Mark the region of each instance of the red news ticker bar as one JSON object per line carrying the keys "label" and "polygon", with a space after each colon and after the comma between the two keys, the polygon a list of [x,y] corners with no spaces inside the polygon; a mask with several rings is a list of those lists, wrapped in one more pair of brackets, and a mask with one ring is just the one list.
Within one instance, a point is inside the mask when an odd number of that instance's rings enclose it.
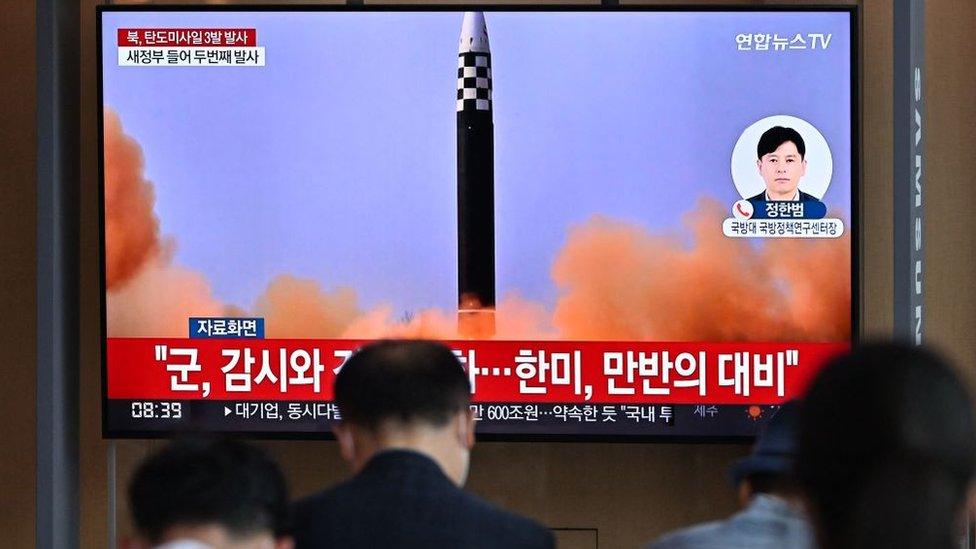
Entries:
{"label": "red news ticker bar", "polygon": [[256,47],[256,29],[252,28],[120,28],[117,32],[117,46],[122,47]]}
{"label": "red news ticker bar", "polygon": [[[802,395],[812,378],[828,359],[850,348],[848,343],[794,343],[606,342],[540,341],[445,341],[469,363],[473,351],[477,373],[472,377],[475,387],[474,402],[511,402],[703,404],[775,404]],[[342,364],[341,352],[355,350],[363,340],[253,339],[108,338],[107,345],[108,399],[244,400],[332,400],[333,370]],[[719,367],[719,357],[734,357],[733,353],[744,353],[744,357],[758,356],[762,364],[771,364],[758,379],[753,367],[748,368],[749,396],[733,385],[721,385]],[[291,368],[290,357],[308,353],[298,361],[301,367],[317,349],[321,365],[318,392],[312,384],[300,385],[289,382],[282,390],[279,357],[285,357],[285,376],[290,380],[298,374]],[[668,384],[663,382],[664,351],[672,362],[683,353],[689,353],[681,364],[686,375],[689,369],[688,356],[705,359],[705,397],[693,382],[700,380],[700,370],[684,376],[671,367]],[[187,373],[184,379],[179,371],[167,371],[167,366],[189,364],[189,357],[173,351],[194,349],[200,370]],[[648,375],[647,362],[641,371],[638,352],[647,356],[658,353],[657,377]],[[247,391],[229,391],[226,378],[235,373],[238,386],[243,378],[251,380]],[[270,370],[277,381],[265,376],[260,382],[264,350],[268,351]],[[540,355],[543,363],[558,364],[556,382],[551,367],[540,381]],[[724,363],[725,378],[735,379],[736,361],[729,359]],[[223,373],[230,359],[221,352],[239,352],[237,366]],[[523,350],[537,361],[526,366],[515,360]],[[245,349],[256,359],[247,373],[244,368]],[[158,345],[167,346],[167,359],[157,360]],[[196,386],[198,390],[174,390],[174,379],[177,384]],[[755,386],[756,379],[767,381],[772,375],[771,387]],[[778,395],[778,377],[782,376],[783,395]],[[304,377],[312,378],[315,367],[310,365]],[[669,388],[667,394],[645,390]],[[578,384],[574,359],[579,356]],[[204,397],[202,386],[209,383],[209,393]],[[635,353],[628,361],[627,351]],[[627,370],[635,371],[628,379]]]}

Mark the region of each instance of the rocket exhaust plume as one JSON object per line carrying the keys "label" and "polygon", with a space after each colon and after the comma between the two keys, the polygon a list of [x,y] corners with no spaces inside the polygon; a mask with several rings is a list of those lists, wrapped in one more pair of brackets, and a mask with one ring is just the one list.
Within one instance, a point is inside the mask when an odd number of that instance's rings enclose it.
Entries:
{"label": "rocket exhaust plume", "polygon": [[141,147],[134,139],[124,133],[120,119],[115,112],[106,108],[104,116],[104,173],[106,284],[109,290],[117,289],[133,278],[148,261],[160,252],[159,223],[153,212],[155,197],[153,185],[143,177],[143,156]]}
{"label": "rocket exhaust plume", "polygon": [[141,336],[178,337],[187,335],[187,316],[220,316],[225,309],[224,305],[213,297],[209,283],[202,274],[171,264],[175,242],[171,239],[162,239],[159,233],[159,221],[153,210],[155,199],[152,183],[145,179],[142,150],[137,141],[125,133],[118,115],[106,107],[104,118],[104,156],[106,311],[109,337]]}
{"label": "rocket exhaust plume", "polygon": [[255,315],[265,318],[267,337],[295,338],[338,337],[358,318],[365,313],[358,306],[357,294],[354,289],[347,287],[334,288],[331,292],[322,288],[318,282],[289,275],[278,275],[271,280],[264,292],[258,299],[253,310]]}
{"label": "rocket exhaust plume", "polygon": [[488,338],[495,334],[495,255],[494,232],[494,153],[492,109],[491,57],[485,20],[482,12],[465,12],[459,41],[456,104],[457,138],[458,273],[458,332],[465,337]]}
{"label": "rocket exhaust plume", "polygon": [[686,231],[665,236],[652,234],[640,226],[596,215],[572,231],[552,267],[552,275],[560,294],[552,319],[561,339],[631,340],[642,341],[810,341],[821,342],[849,340],[851,324],[850,307],[850,235],[835,239],[793,239],[771,240],[756,246],[744,240],[725,238],[720,228],[727,211],[715,199],[703,198],[685,217]]}

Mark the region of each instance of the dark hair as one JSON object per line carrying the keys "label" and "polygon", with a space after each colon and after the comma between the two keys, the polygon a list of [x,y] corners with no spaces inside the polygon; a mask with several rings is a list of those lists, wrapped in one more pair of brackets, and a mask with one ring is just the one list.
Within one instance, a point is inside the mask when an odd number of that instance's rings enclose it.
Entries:
{"label": "dark hair", "polygon": [[173,442],[140,464],[129,485],[130,506],[136,529],[152,543],[157,543],[172,526],[219,524],[237,538],[268,531],[279,537],[286,533],[288,513],[288,493],[284,477],[275,463],[261,450],[244,442],[227,440],[185,440]]}
{"label": "dark hair", "polygon": [[781,126],[774,126],[763,133],[760,138],[757,148],[757,158],[761,159],[765,155],[776,151],[778,147],[787,142],[792,142],[796,146],[801,158],[804,158],[806,150],[805,143],[801,135],[795,129]]}
{"label": "dark hair", "polygon": [[948,549],[955,546],[955,528],[976,463],[976,430],[969,396],[948,364],[930,351],[901,344],[877,344],[860,347],[828,364],[814,381],[801,408],[797,477],[809,497],[821,546],[825,549],[890,547],[928,549]]}
{"label": "dark hair", "polygon": [[467,407],[470,402],[470,382],[458,359],[450,349],[440,343],[416,340],[410,341],[387,340],[366,345],[349,358],[336,377],[334,389],[336,399],[343,421],[375,429],[384,421],[392,419],[407,423],[418,421],[438,426],[446,425],[452,415]]}

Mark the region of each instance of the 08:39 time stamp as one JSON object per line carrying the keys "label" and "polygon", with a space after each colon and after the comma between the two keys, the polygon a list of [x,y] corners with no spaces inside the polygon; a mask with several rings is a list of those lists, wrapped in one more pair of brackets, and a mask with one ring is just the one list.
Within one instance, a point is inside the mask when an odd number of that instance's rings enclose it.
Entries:
{"label": "08:39 time stamp", "polygon": [[183,411],[182,402],[150,401],[136,401],[131,403],[130,411],[132,419],[182,419],[183,415]]}

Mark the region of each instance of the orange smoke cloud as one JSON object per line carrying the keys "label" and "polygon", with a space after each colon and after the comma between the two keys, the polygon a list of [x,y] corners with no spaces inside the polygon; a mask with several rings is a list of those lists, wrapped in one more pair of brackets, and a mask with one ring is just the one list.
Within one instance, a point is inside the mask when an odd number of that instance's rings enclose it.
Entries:
{"label": "orange smoke cloud", "polygon": [[145,179],[142,150],[136,140],[125,134],[119,116],[106,108],[104,122],[104,143],[105,205],[106,310],[108,335],[112,337],[140,336],[185,337],[188,331],[188,316],[221,316],[228,308],[214,297],[207,279],[200,273],[172,264],[172,252],[176,242],[160,240],[159,222],[153,211],[154,191],[152,184]]}
{"label": "orange smoke cloud", "polygon": [[267,336],[272,338],[399,337],[449,338],[454,336],[453,317],[438,311],[422,311],[407,321],[393,320],[389,310],[383,306],[365,313],[359,308],[356,292],[351,288],[339,288],[328,291],[315,281],[284,275],[275,277],[256,301],[253,311],[217,300],[206,277],[201,273],[171,263],[174,242],[162,243],[159,233],[159,222],[153,211],[154,191],[152,184],[145,179],[142,150],[136,140],[125,134],[118,114],[105,108],[105,199],[107,296],[106,301],[108,333],[109,337],[185,337],[188,330],[188,316],[260,316],[265,318]]}
{"label": "orange smoke cloud", "polygon": [[108,333],[109,337],[186,337],[188,332],[188,318],[192,316],[222,316],[225,312],[225,305],[213,298],[209,283],[203,275],[191,270],[172,265],[168,254],[160,254],[141,267],[138,273],[123,286],[107,293],[106,306]]}
{"label": "orange smoke cloud", "polygon": [[826,240],[788,240],[767,242],[757,245],[741,239],[724,238],[720,227],[726,211],[715,200],[703,199],[685,219],[693,242],[685,244],[680,236],[655,236],[634,225],[597,216],[572,231],[551,272],[561,294],[552,321],[563,339],[581,339],[745,341],[831,341],[847,339],[850,332],[850,237]]}
{"label": "orange smoke cloud", "polygon": [[[459,331],[459,326],[456,312],[436,309],[426,309],[403,318],[395,318],[392,307],[380,306],[360,316],[345,331],[341,337],[355,339],[403,338],[451,339],[466,339],[470,336]],[[555,339],[558,335],[552,330],[549,320],[551,315],[543,305],[526,300],[514,294],[505,297],[497,304],[494,315],[495,319],[494,339]]]}
{"label": "orange smoke cloud", "polygon": [[155,198],[152,184],[144,178],[142,149],[136,141],[124,133],[120,119],[114,111],[105,108],[104,121],[104,171],[106,283],[109,290],[117,288],[134,277],[142,267],[160,252],[159,223],[153,212]]}
{"label": "orange smoke cloud", "polygon": [[325,338],[341,336],[355,319],[362,315],[357,303],[356,292],[351,288],[338,288],[331,292],[326,291],[314,280],[302,279],[287,275],[279,275],[273,279],[257,302],[254,312],[256,316],[265,318],[266,336],[274,338]]}
{"label": "orange smoke cloud", "polygon": [[791,322],[799,332],[806,335],[805,339],[823,341],[847,341],[851,335],[851,241],[849,233],[840,238],[814,242],[810,239],[778,239],[768,244],[767,256],[777,259],[770,265],[774,276],[785,281],[790,289],[789,310]]}
{"label": "orange smoke cloud", "polygon": [[443,339],[458,339],[457,327],[455,315],[436,309],[428,309],[399,320],[394,318],[392,308],[388,306],[381,306],[372,310],[355,320],[344,333],[342,337],[356,339],[405,338]]}
{"label": "orange smoke cloud", "polygon": [[560,335],[555,330],[552,325],[552,313],[542,304],[525,299],[516,294],[508,294],[496,305],[496,329],[495,338],[505,340],[536,340],[559,339]]}

